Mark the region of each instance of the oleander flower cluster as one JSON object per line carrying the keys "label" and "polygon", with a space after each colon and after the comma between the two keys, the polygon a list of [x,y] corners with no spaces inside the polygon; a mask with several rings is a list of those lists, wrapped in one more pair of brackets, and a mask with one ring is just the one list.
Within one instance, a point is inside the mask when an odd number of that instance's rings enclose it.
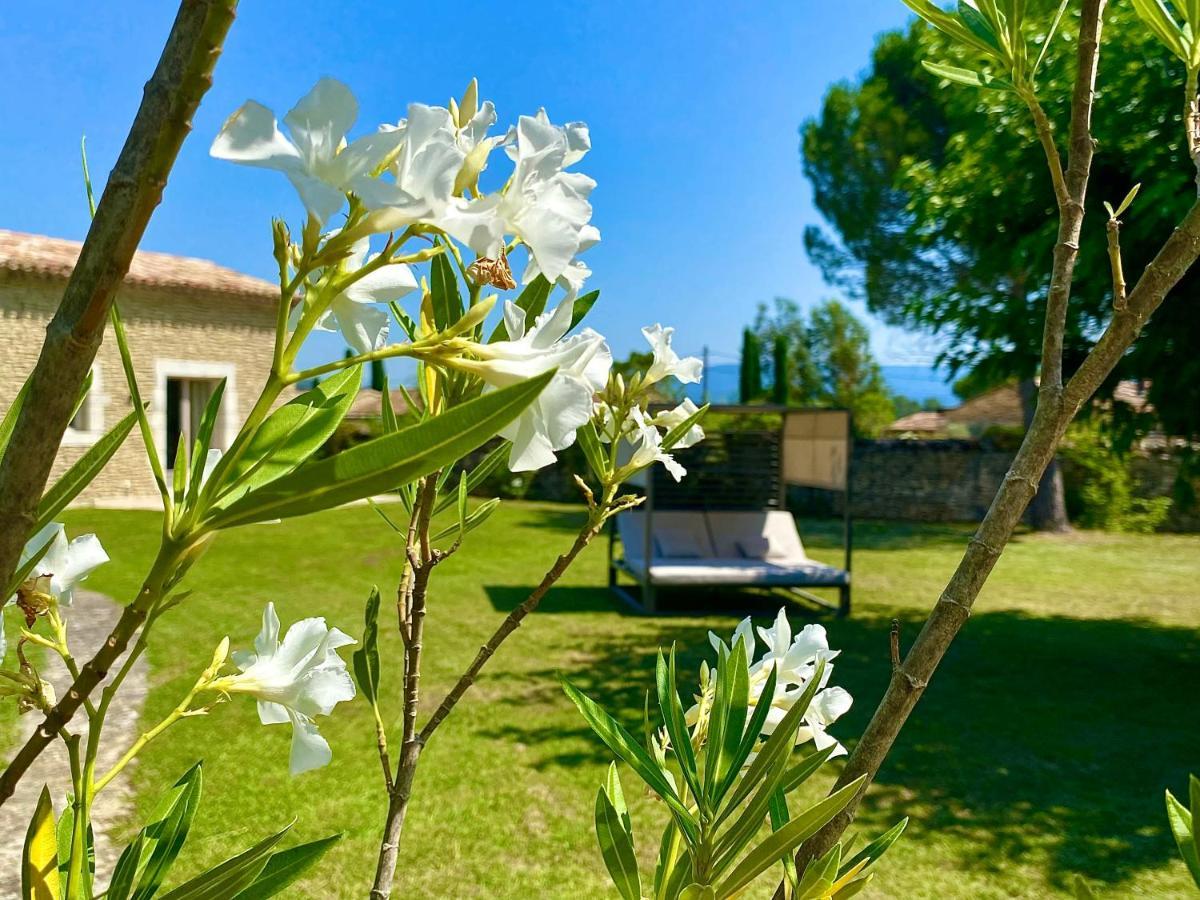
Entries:
{"label": "oleander flower cluster", "polygon": [[[794,635],[784,609],[781,608],[772,626],[754,628],[749,616],[738,624],[728,644],[711,631],[709,637],[714,649],[728,648],[740,641],[744,642],[749,666],[750,703],[751,713],[763,702],[771,704],[763,728],[763,738],[771,734],[802,695],[814,677],[819,663],[823,663],[819,685],[798,732],[797,745],[811,741],[817,752],[833,747],[830,757],[845,755],[845,747],[826,730],[851,708],[853,698],[844,688],[828,685],[833,671],[832,661],[841,652],[830,649],[825,628],[816,624],[807,625]],[[699,694],[694,705],[686,712],[686,720],[698,745],[704,742],[715,690],[713,674],[706,662],[701,665]],[[763,696],[771,670],[776,671],[776,683],[773,696]],[[755,659],[757,644],[755,630],[763,645],[762,655]],[[752,753],[746,764],[755,758]]]}

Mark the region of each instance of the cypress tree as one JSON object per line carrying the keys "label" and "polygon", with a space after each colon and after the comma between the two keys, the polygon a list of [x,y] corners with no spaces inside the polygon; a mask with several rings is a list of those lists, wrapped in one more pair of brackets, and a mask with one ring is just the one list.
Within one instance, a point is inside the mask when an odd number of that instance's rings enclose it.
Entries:
{"label": "cypress tree", "polygon": [[772,367],[773,371],[772,398],[773,402],[778,405],[787,405],[789,401],[790,389],[790,365],[788,345],[786,337],[780,333],[774,337],[772,352]]}
{"label": "cypress tree", "polygon": [[757,336],[751,329],[745,328],[743,334],[743,339],[741,359],[739,373],[739,398],[741,403],[749,403],[761,398],[763,394],[761,366],[761,347]]}

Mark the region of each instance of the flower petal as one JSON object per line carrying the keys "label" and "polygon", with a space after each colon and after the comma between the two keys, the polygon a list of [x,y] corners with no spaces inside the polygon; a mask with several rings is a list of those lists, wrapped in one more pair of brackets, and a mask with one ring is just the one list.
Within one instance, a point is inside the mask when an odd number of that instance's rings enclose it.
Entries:
{"label": "flower petal", "polygon": [[210,156],[247,165],[269,168],[287,172],[296,172],[302,168],[300,151],[279,129],[274,113],[263,105],[253,101],[248,101],[232,114],[225,122],[210,148]]}
{"label": "flower petal", "polygon": [[311,719],[298,713],[292,713],[291,717],[293,728],[289,767],[292,777],[328,764],[332,758],[331,748]]}
{"label": "flower petal", "polygon": [[284,117],[294,141],[310,169],[321,163],[331,163],[358,114],[358,104],[349,88],[338,80],[326,77],[319,80],[314,86]]}

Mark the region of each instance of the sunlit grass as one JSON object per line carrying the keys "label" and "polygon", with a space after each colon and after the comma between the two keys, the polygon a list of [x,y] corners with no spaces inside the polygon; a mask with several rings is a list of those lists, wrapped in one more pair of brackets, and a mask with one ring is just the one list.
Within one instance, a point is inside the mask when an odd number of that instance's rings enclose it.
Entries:
{"label": "sunlit grass", "polygon": [[[1165,786],[1183,790],[1187,770],[1200,770],[1200,723],[1197,719],[1200,538],[1080,534],[1066,537],[1023,536],[1009,549],[885,768],[860,820],[873,832],[908,814],[913,825],[881,869],[874,898],[982,898],[1066,896],[1073,873],[1083,873],[1113,896],[1186,896],[1186,876],[1174,853],[1161,805]],[[604,586],[604,547],[593,547],[536,615],[511,639],[425,753],[403,846],[397,898],[571,898],[612,896],[592,835],[592,803],[609,755],[587,732],[554,679],[562,671],[636,727],[657,646],[678,640],[688,672],[698,666],[708,629],[731,631],[734,615],[632,616],[611,602]],[[363,897],[369,886],[384,808],[370,714],[362,702],[345,704],[320,725],[336,752],[330,768],[293,780],[287,775],[288,727],[260,727],[249,701],[219,707],[209,721],[184,721],[150,749],[135,774],[141,810],[197,758],[205,761],[203,807],[184,857],[188,871],[223,858],[294,818],[300,840],[342,830],[347,836],[295,896]],[[161,623],[152,648],[153,686],[144,721],[153,723],[173,706],[226,632],[239,647],[253,640],[264,602],[274,600],[285,623],[315,613],[356,635],[369,586],[394,587],[401,564],[394,537],[369,509],[355,507],[281,525],[251,527],[223,536],[188,578],[195,594]],[[582,514],[570,506],[506,504],[462,553],[438,570],[427,625],[424,696],[437,699],[489,632],[567,543]],[[887,679],[889,620],[900,617],[906,646],[958,558],[966,529],[861,524],[856,532],[854,616],[827,623],[834,646],[844,648],[834,677],[856,696],[856,707],[833,731],[847,741],[864,726]],[[85,511],[69,516],[71,531],[96,530],[114,558],[88,584],[122,600],[131,597],[155,547],[159,523],[151,513]],[[661,820],[655,804],[640,798],[631,804],[647,873],[656,848],[648,826]],[[835,525],[802,527],[814,555],[837,561]],[[395,667],[385,673],[384,694],[396,697]],[[398,644],[389,637],[384,648],[394,663]]]}

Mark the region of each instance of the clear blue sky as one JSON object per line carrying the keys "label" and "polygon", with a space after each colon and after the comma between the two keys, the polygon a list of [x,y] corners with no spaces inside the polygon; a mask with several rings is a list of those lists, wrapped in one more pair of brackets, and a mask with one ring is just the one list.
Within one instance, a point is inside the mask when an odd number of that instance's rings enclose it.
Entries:
{"label": "clear blue sky", "polygon": [[[594,150],[577,168],[597,179],[594,220],[605,238],[587,257],[603,297],[591,320],[621,356],[641,343],[638,327],[656,319],[677,326],[682,351],[713,347],[713,362],[729,361],[758,302],[786,294],[808,304],[831,294],[803,253],[802,228],[819,220],[799,163],[797,126],[816,112],[829,83],[860,74],[878,32],[902,25],[909,16],[899,0],[786,0],[731,4],[722,2],[410,3],[244,1],[218,69],[142,246],[205,258],[271,278],[269,218],[279,212],[298,223],[298,202],[282,175],[211,160],[206,150],[224,118],[248,97],[283,113],[323,74],[350,84],[361,103],[360,129],[400,118],[410,100],[443,104],[475,75],[497,105],[502,126],[544,104],[555,122],[582,119],[590,124]],[[165,0],[120,0],[99,4],[72,2],[0,5],[0,121],[7,123],[0,149],[0,227],[81,239],[88,223],[79,174],[78,141],[86,132],[94,177],[102,180],[114,161],[173,17],[174,4]],[[929,362],[929,343],[873,324],[874,348],[884,363]],[[340,353],[340,342],[332,337],[313,354]]]}

